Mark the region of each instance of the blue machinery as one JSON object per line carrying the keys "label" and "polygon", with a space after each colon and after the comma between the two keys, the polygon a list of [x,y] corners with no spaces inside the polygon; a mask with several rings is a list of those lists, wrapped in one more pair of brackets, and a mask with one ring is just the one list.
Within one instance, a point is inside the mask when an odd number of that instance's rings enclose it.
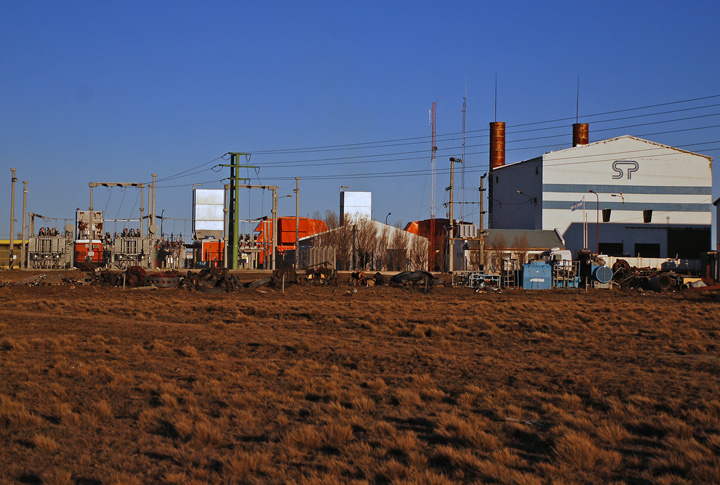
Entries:
{"label": "blue machinery", "polygon": [[[550,262],[538,260],[522,265],[522,269],[518,268],[517,261],[512,262],[516,264],[503,264],[503,271],[499,274],[489,274],[482,272],[470,272],[465,281],[465,285],[474,288],[505,288],[509,289],[520,287],[526,290],[549,290],[553,288],[563,288],[576,289],[581,287],[580,262],[567,260]],[[602,265],[590,265],[587,284],[592,284],[596,286],[609,284],[613,276],[613,271],[609,267]]]}

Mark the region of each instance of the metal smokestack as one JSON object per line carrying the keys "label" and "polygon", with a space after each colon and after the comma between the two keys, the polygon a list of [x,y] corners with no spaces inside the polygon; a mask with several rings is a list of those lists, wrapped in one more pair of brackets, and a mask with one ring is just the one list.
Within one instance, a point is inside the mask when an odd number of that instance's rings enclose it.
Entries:
{"label": "metal smokestack", "polygon": [[587,145],[589,142],[589,124],[585,123],[574,123],[573,126],[573,147],[581,145]]}
{"label": "metal smokestack", "polygon": [[490,170],[500,167],[505,165],[505,122],[490,122]]}
{"label": "metal smokestack", "polygon": [[494,186],[494,176],[493,171],[497,168],[505,165],[505,122],[490,122],[490,137],[489,164],[490,168],[489,173],[488,200],[488,227],[493,228]]}

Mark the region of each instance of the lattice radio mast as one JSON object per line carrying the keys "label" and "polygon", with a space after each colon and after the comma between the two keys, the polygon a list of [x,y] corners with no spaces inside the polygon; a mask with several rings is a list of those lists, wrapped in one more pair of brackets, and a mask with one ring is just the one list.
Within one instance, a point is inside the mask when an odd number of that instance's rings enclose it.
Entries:
{"label": "lattice radio mast", "polygon": [[[466,162],[466,109],[467,87],[464,98],[463,96],[462,117],[462,158],[463,162]],[[465,167],[466,163],[461,164],[461,200],[460,221],[464,221],[465,189]]]}
{"label": "lattice radio mast", "polygon": [[437,149],[436,136],[436,121],[437,101],[432,103],[432,107],[430,111],[431,139],[431,206],[430,229],[430,243],[428,264],[429,266],[429,271],[433,271],[435,268],[435,235],[436,203],[435,199],[436,185],[436,153]]}

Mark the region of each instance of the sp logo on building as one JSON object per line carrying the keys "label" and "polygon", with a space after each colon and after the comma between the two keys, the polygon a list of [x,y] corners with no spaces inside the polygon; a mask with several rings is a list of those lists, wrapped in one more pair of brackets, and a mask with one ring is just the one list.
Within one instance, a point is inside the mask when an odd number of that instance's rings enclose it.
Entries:
{"label": "sp logo on building", "polygon": [[639,163],[636,161],[621,160],[623,161],[614,161],[612,164],[612,168],[615,173],[612,177],[612,179],[623,179],[626,172],[627,174],[627,179],[630,180],[632,179],[632,173],[637,172],[639,168]]}

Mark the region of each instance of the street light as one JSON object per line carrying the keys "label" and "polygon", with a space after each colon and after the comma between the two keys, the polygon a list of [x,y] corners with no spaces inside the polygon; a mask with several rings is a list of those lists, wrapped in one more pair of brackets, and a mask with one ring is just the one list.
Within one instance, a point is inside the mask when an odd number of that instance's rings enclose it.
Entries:
{"label": "street light", "polygon": [[339,192],[342,192],[342,189],[346,189],[351,187],[344,185],[343,185],[339,187]]}
{"label": "street light", "polygon": [[386,226],[388,223],[388,218],[391,214],[391,212],[389,212],[386,216],[385,221]]}
{"label": "street light", "polygon": [[537,204],[537,198],[531,196],[519,190],[516,190],[517,193],[526,197],[534,204]]}
{"label": "street light", "polygon": [[623,205],[624,203],[624,196],[622,192],[621,192],[617,194],[611,194],[612,197],[621,197]]}
{"label": "street light", "polygon": [[600,255],[599,246],[599,195],[594,191],[590,189],[589,193],[595,194],[597,199],[596,212],[596,232],[597,240],[596,253]]}

